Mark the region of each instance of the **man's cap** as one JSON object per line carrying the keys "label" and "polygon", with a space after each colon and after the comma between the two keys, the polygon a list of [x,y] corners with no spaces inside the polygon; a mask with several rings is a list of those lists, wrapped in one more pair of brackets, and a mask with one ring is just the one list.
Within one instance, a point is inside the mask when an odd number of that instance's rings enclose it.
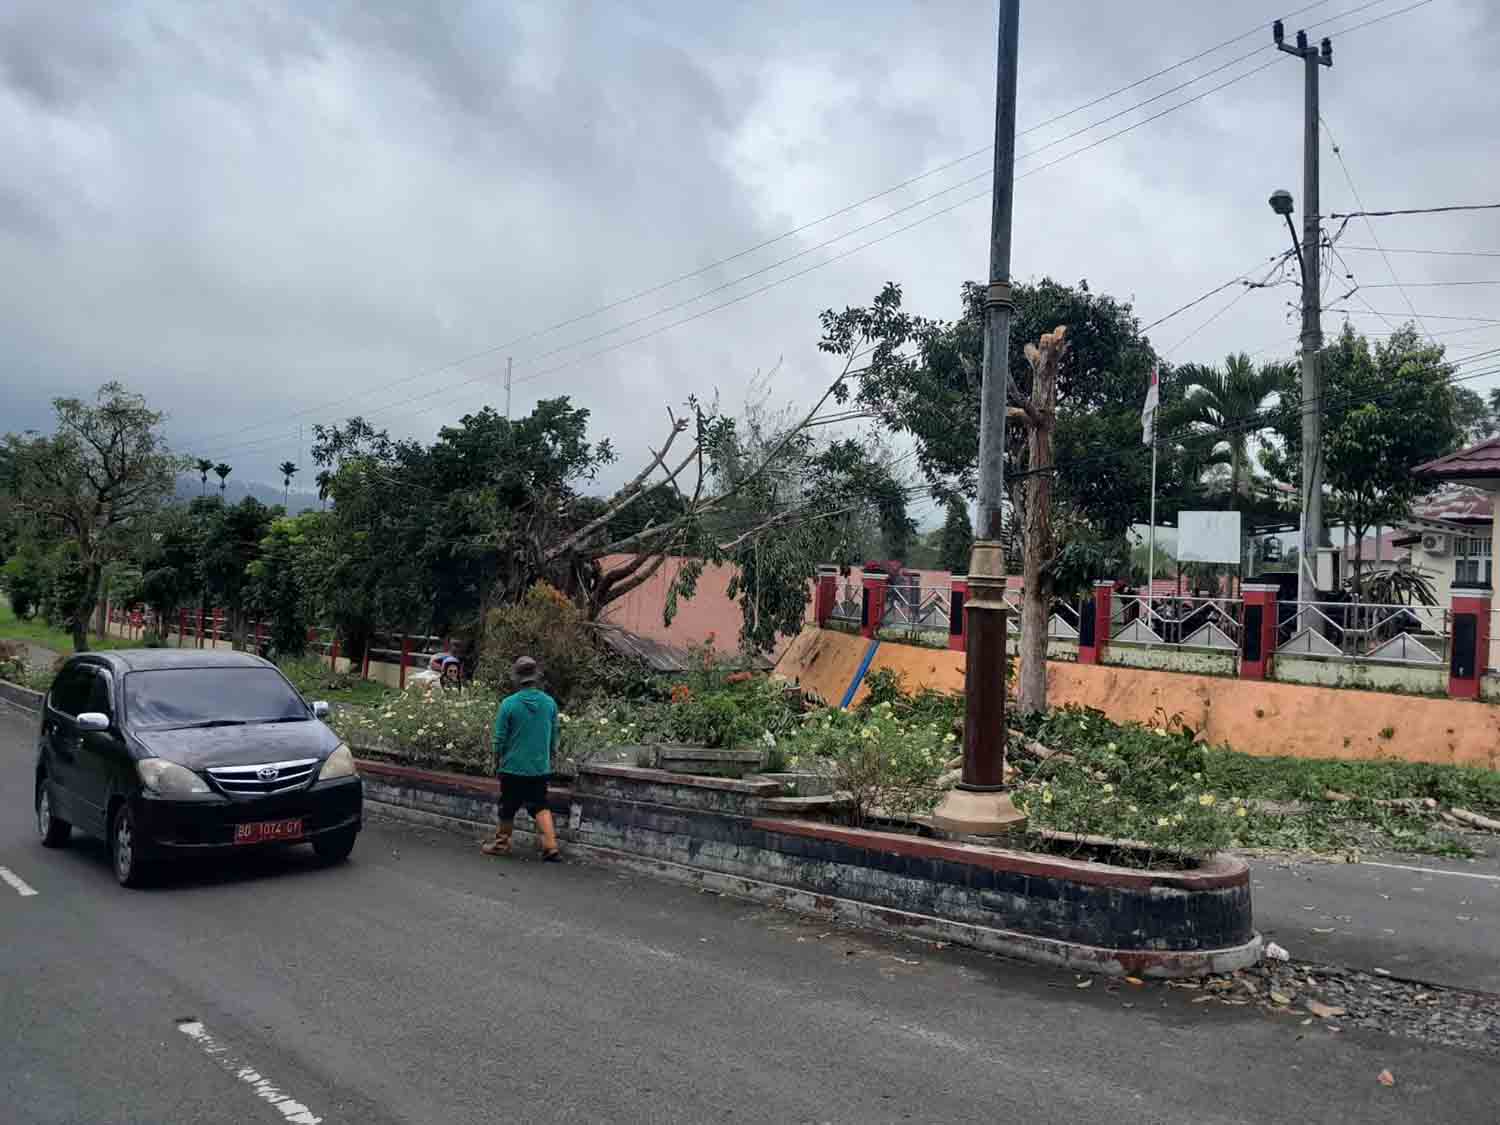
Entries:
{"label": "man's cap", "polygon": [[536,661],[531,656],[520,656],[513,664],[511,674],[513,682],[518,686],[535,683],[539,677],[539,669]]}

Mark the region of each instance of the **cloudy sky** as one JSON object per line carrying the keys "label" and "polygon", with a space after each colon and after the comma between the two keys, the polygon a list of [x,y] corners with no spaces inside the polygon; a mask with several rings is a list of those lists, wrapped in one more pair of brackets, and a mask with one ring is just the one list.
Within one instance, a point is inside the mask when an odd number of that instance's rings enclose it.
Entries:
{"label": "cloudy sky", "polygon": [[[995,0],[464,2],[59,3],[9,0],[0,12],[0,430],[48,426],[49,400],[119,378],[168,411],[175,448],[233,463],[237,479],[273,479],[276,461],[302,461],[297,428],[359,412],[397,433],[423,436],[487,402],[503,408],[505,357],[513,355],[517,412],[540,396],[573,395],[633,461],[663,427],[666,407],[715,390],[733,407],[756,372],[781,362],[777,394],[807,402],[835,370],[816,350],[818,310],[867,301],[886,279],[902,281],[913,310],[953,316],[960,282],[986,270],[988,223],[987,193],[994,87]],[[1283,250],[1288,240],[1264,201],[1275,186],[1301,191],[1301,65],[1270,47],[1269,22],[1297,0],[1023,2],[1018,123],[1023,131],[1241,34],[1249,36],[1019,138],[1014,276],[1075,281],[1130,299],[1145,324]],[[1493,102],[1500,73],[1500,7],[1489,0],[1435,0],[1361,29],[1412,0],[1331,0],[1288,20],[1335,40],[1335,68],[1323,72],[1323,112],[1361,198],[1372,209],[1500,199]],[[1500,344],[1500,325],[1446,317],[1500,317],[1500,287],[1417,284],[1500,279],[1500,257],[1390,253],[1399,290],[1367,227],[1356,221],[1340,244],[1363,290],[1345,302],[1335,279],[1329,304],[1406,318],[1410,307],[1460,356]],[[1231,349],[1289,355],[1295,334],[1286,288],[1225,292],[1149,333],[1173,361],[1215,361]],[[1500,212],[1375,220],[1375,237],[1393,250],[1500,250]],[[1324,211],[1349,209],[1352,189],[1325,142]],[[820,223],[822,217],[972,152],[970,158]],[[1227,82],[1225,87],[1112,139],[1103,138]],[[1388,332],[1384,319],[1361,311],[1360,328]]]}

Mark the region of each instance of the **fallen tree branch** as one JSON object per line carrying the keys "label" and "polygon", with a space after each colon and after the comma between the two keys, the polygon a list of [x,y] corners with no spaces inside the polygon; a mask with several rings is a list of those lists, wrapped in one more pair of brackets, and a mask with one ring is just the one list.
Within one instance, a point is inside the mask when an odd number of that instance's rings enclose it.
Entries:
{"label": "fallen tree branch", "polygon": [[1500,833],[1500,821],[1495,820],[1463,809],[1452,808],[1444,819],[1450,818],[1470,827],[1477,828],[1490,832]]}

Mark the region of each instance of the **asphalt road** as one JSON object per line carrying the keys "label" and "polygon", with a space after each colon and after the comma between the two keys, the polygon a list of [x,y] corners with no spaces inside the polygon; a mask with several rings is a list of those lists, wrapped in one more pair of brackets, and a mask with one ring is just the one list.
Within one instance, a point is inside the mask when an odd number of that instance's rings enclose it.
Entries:
{"label": "asphalt road", "polygon": [[[46,852],[33,840],[30,819],[31,720],[0,713],[0,864],[33,895],[0,881],[0,1119],[29,1123],[367,1122],[458,1123],[502,1120],[664,1122],[1139,1122],[1493,1121],[1496,1065],[1479,1057],[1381,1037],[1303,1027],[1296,1018],[1190,1002],[1178,990],[1092,982],[953,949],[889,941],[590,865],[487,860],[460,838],[375,822],[346,866],[322,869],[300,850],[184,869],[151,891],[117,889],[99,844]],[[1376,1082],[1385,1067],[1398,1077],[1394,1090]]]}
{"label": "asphalt road", "polygon": [[1500,994],[1500,860],[1493,856],[1474,860],[1452,860],[1383,854],[1353,865],[1257,861],[1252,864],[1256,928],[1301,960],[1331,962],[1369,970],[1381,968],[1396,976]]}

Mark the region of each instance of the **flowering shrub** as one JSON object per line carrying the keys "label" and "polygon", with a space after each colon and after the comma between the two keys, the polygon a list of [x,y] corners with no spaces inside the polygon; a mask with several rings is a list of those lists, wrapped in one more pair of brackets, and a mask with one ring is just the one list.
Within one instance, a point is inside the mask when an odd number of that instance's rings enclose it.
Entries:
{"label": "flowering shrub", "polygon": [[1207,753],[1192,729],[1164,718],[1161,725],[1116,724],[1097,711],[1071,707],[1052,712],[1038,727],[1038,738],[1046,745],[1067,754],[1036,766],[1019,759],[1028,776],[1015,797],[1036,827],[1138,841],[1165,852],[1204,856],[1231,845],[1249,814],[1243,798],[1223,796],[1213,791],[1205,779]]}
{"label": "flowering shrub", "polygon": [[371,748],[411,763],[476,774],[488,774],[493,770],[492,738],[493,720],[500,700],[496,694],[474,688],[461,694],[437,692],[428,696],[417,693],[392,698],[384,704],[365,708],[337,708],[330,722],[341,736],[357,748]]}
{"label": "flowering shrub", "polygon": [[929,813],[943,793],[938,783],[948,759],[955,753],[956,736],[936,722],[919,722],[897,714],[893,703],[887,700],[867,710],[853,713],[831,709],[809,715],[787,753],[788,766],[829,774],[836,790],[846,793],[852,798],[854,823],[862,823],[876,811],[901,817]]}
{"label": "flowering shrub", "polygon": [[518,603],[495,609],[486,618],[477,679],[482,680],[491,690],[510,691],[510,669],[515,659],[527,654],[536,659],[541,669],[544,687],[562,704],[571,705],[576,696],[592,689],[599,667],[593,634],[583,612],[562,593],[544,582],[532,586]]}

